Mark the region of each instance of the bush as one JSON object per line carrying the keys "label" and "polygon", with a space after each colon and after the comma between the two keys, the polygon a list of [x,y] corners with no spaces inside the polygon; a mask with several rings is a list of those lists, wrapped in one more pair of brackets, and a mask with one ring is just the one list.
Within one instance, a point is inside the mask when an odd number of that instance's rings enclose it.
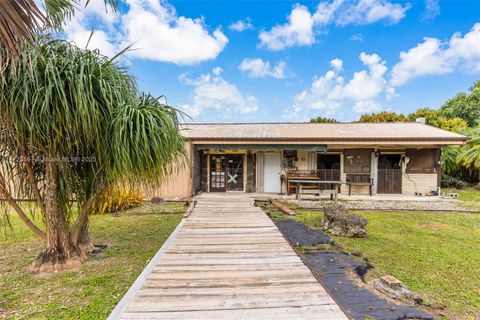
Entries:
{"label": "bush", "polygon": [[441,186],[444,188],[453,188],[460,189],[468,186],[468,183],[457,177],[444,174],[442,176],[442,181]]}
{"label": "bush", "polygon": [[144,197],[143,193],[137,190],[124,187],[120,187],[116,186],[108,189],[102,193],[96,202],[94,212],[96,214],[113,213],[137,207],[141,205],[143,201]]}

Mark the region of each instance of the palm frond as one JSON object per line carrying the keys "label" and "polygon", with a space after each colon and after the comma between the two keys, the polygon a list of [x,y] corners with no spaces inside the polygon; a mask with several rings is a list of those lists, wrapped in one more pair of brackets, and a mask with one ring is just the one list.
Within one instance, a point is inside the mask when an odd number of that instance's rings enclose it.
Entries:
{"label": "palm frond", "polygon": [[473,168],[480,169],[480,136],[475,136],[467,142],[467,143],[463,148],[461,153],[459,154],[458,159],[459,163],[467,167]]}
{"label": "palm frond", "polygon": [[[20,41],[26,40],[32,44],[35,40],[35,35],[46,29],[61,30],[66,20],[70,20],[78,9],[81,0],[43,0],[43,8],[38,6],[38,2],[34,0],[0,0],[0,45],[5,45],[13,54],[18,54]],[[118,0],[104,0],[105,6],[110,8],[115,12],[118,5]],[[86,3],[88,6],[89,0]]]}
{"label": "palm frond", "polygon": [[18,53],[18,38],[23,38],[32,42],[36,30],[38,30],[46,21],[46,17],[38,7],[34,0],[2,0],[0,3],[0,42],[5,44],[13,53]]}
{"label": "palm frond", "polygon": [[171,107],[161,103],[159,98],[143,93],[134,105],[123,105],[116,110],[110,129],[109,153],[111,157],[110,174],[117,179],[143,183],[150,182],[159,182],[164,177],[183,164],[182,157],[185,153],[184,141],[180,134],[180,130],[177,111]]}

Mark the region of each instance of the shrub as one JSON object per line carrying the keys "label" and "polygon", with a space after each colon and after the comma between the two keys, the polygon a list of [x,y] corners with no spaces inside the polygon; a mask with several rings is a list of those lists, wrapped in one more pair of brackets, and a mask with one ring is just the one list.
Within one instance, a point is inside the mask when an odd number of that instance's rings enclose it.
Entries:
{"label": "shrub", "polygon": [[443,188],[453,188],[460,189],[465,187],[468,186],[468,183],[457,177],[448,175],[447,174],[443,174],[442,177],[442,182],[441,184]]}
{"label": "shrub", "polygon": [[113,213],[137,207],[142,204],[144,198],[144,194],[138,190],[132,189],[125,187],[120,187],[116,186],[110,188],[103,192],[96,202],[94,212],[96,214]]}

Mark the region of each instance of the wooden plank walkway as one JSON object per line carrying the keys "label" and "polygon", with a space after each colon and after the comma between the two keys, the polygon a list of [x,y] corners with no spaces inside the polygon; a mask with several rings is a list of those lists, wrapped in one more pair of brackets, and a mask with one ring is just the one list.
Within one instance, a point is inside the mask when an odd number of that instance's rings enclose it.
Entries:
{"label": "wooden plank walkway", "polygon": [[197,198],[197,204],[191,215],[182,222],[112,313],[108,319],[289,319],[348,319],[315,278],[283,237],[271,220],[264,213],[261,209],[253,205],[253,200],[244,194],[205,194]]}

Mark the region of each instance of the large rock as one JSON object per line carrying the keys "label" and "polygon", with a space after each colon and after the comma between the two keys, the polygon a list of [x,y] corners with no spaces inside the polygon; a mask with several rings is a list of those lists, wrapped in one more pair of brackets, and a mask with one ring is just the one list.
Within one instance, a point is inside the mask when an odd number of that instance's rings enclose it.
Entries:
{"label": "large rock", "polygon": [[324,216],[322,221],[323,231],[331,230],[332,234],[336,236],[353,237],[362,237],[366,236],[367,232],[367,220],[359,215],[349,214],[348,210],[344,206],[340,205],[333,205],[324,208]]}

